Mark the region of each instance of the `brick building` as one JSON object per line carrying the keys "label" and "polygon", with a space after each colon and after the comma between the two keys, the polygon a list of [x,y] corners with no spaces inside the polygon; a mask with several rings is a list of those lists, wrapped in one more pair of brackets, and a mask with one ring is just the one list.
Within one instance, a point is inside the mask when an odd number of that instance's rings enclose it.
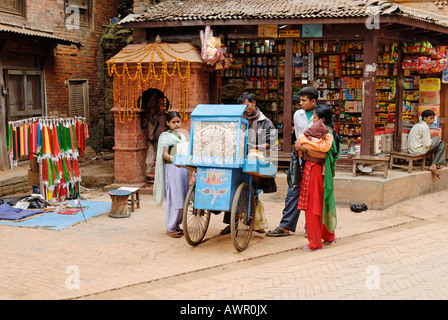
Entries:
{"label": "brick building", "polygon": [[110,135],[113,142],[113,132],[107,132],[107,116],[110,112],[105,112],[105,87],[104,52],[99,42],[112,18],[117,17],[119,5],[128,2],[124,0],[13,0],[0,2],[0,83],[3,91],[0,97],[0,170],[9,169],[6,153],[6,122],[37,116],[84,116],[89,120],[90,136],[88,144],[94,148],[102,148]]}

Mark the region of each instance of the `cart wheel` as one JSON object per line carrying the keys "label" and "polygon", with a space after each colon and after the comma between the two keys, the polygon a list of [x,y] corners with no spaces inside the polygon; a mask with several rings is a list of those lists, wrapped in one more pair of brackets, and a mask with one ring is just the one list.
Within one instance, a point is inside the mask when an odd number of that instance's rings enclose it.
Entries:
{"label": "cart wheel", "polygon": [[[234,247],[237,251],[244,251],[247,247],[250,241],[253,231],[255,203],[254,194],[248,183],[241,183],[238,187],[233,200],[231,212],[231,221],[230,226],[231,232],[231,236]],[[251,201],[251,215],[248,214],[249,208],[249,194]]]}
{"label": "cart wheel", "polygon": [[209,223],[211,214],[209,210],[197,209],[194,208],[195,183],[193,184],[188,191],[184,206],[183,213],[183,226],[185,238],[188,244],[195,246],[199,244],[202,240],[205,235],[208,228]]}

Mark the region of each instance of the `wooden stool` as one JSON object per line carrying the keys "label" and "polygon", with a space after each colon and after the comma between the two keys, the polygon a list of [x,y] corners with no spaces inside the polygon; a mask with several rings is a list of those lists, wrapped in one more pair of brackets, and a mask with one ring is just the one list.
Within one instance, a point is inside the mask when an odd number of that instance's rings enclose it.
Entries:
{"label": "wooden stool", "polygon": [[112,190],[108,192],[111,198],[112,202],[112,206],[108,216],[114,218],[126,218],[130,216],[130,212],[126,209],[127,205],[128,198],[131,193],[130,191],[121,190],[117,189],[118,190]]}
{"label": "wooden stool", "polygon": [[[424,170],[426,158],[426,154],[420,155],[413,155],[409,153],[405,152],[392,152],[394,151],[390,152],[390,162],[389,169],[391,169],[395,167],[398,168],[403,168],[408,169],[408,173],[411,173],[413,168],[413,162],[418,160],[422,160],[421,169],[422,170]],[[402,160],[407,162],[408,163],[404,165],[402,164],[397,164],[396,165],[395,160]]]}
{"label": "wooden stool", "polygon": [[378,165],[383,167],[384,172],[383,174],[383,178],[386,179],[388,174],[389,157],[375,156],[364,156],[358,155],[352,158],[353,161],[353,165],[352,174],[354,178],[357,174],[357,167],[359,164],[366,165],[370,165],[374,166]]}
{"label": "wooden stool", "polygon": [[135,210],[135,206],[138,208],[140,208],[139,195],[139,188],[133,187],[120,187],[120,188],[116,190],[122,190],[131,192],[131,199],[128,199],[128,205],[130,202],[131,206],[131,212],[134,212]]}

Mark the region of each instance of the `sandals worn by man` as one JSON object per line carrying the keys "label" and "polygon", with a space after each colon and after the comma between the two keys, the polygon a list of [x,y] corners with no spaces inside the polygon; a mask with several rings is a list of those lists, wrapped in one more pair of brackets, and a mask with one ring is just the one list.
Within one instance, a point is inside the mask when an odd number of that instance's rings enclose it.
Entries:
{"label": "sandals worn by man", "polygon": [[429,168],[427,169],[430,171],[438,178],[441,179],[441,177],[439,173],[436,165],[435,164],[431,164]]}
{"label": "sandals worn by man", "polygon": [[290,236],[290,232],[288,231],[284,231],[279,227],[277,227],[277,228],[271,231],[269,231],[265,234],[268,236],[275,237]]}

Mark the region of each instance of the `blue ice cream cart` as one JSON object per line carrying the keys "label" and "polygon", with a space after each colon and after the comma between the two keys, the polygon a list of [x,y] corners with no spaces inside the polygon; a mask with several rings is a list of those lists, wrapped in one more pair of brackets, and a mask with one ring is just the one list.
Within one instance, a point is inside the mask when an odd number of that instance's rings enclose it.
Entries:
{"label": "blue ice cream cart", "polygon": [[248,121],[242,118],[246,105],[209,105],[201,104],[196,107],[191,115],[190,139],[187,154],[176,154],[174,161],[175,165],[185,167],[196,171],[196,182],[190,186],[185,202],[183,214],[183,227],[186,240],[191,246],[196,246],[203,240],[209,224],[211,213],[226,211],[231,212],[230,225],[232,242],[237,251],[242,251],[246,249],[250,241],[253,230],[255,207],[254,180],[261,178],[275,178],[277,168],[259,152],[252,150],[249,158],[247,149]]}

